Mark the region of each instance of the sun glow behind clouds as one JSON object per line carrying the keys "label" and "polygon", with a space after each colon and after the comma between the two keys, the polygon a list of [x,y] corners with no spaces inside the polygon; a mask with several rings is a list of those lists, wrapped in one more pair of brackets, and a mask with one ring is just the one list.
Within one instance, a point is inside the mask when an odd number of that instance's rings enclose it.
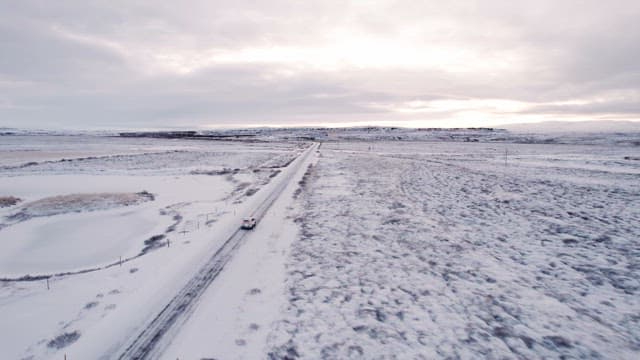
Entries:
{"label": "sun glow behind clouds", "polygon": [[432,43],[425,43],[410,37],[390,37],[363,35],[357,35],[345,30],[332,35],[329,40],[320,43],[288,45],[262,44],[236,48],[221,48],[213,47],[205,49],[174,48],[150,49],[144,52],[150,56],[159,69],[180,74],[186,74],[209,66],[233,64],[248,64],[252,65],[271,64],[289,68],[293,71],[313,70],[318,71],[335,71],[347,69],[378,69],[429,70],[456,73],[498,72],[515,71],[523,66],[523,55],[516,52],[506,50],[489,52],[468,44]]}
{"label": "sun glow behind clouds", "polygon": [[457,47],[438,46],[418,47],[408,46],[397,42],[371,39],[343,40],[325,47],[283,47],[279,46],[265,47],[255,47],[238,50],[215,52],[210,60],[214,63],[274,63],[305,67],[310,67],[322,70],[338,70],[342,68],[392,68],[415,69],[431,69],[452,72],[499,71],[513,68],[515,64],[515,56],[505,56],[505,58],[485,57],[473,50]]}

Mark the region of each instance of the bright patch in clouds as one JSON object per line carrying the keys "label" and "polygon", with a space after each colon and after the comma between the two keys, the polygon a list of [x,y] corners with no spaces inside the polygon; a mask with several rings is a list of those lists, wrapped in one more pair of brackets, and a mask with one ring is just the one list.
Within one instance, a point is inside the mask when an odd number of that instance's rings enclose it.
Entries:
{"label": "bright patch in clouds", "polygon": [[441,112],[474,111],[480,111],[500,113],[507,112],[515,112],[525,110],[529,105],[524,102],[510,100],[492,99],[474,99],[462,100],[448,99],[444,100],[423,101],[417,100],[411,101],[391,107],[392,110],[402,113],[436,113]]}
{"label": "bright patch in clouds", "polygon": [[347,29],[343,29],[332,33],[328,40],[284,46],[277,44],[259,45],[244,47],[195,49],[169,49],[163,48],[150,51],[154,61],[166,70],[184,74],[217,65],[240,64],[276,64],[300,71],[311,69],[315,71],[334,71],[357,68],[370,69],[405,69],[422,70],[427,69],[455,73],[463,73],[516,71],[525,64],[524,55],[515,50],[486,51],[472,44],[444,43],[440,41],[428,42],[414,34],[397,34],[393,36],[371,36]]}
{"label": "bright patch in clouds", "polygon": [[459,47],[450,47],[434,45],[420,48],[392,39],[374,39],[370,38],[356,39],[343,39],[334,44],[324,47],[261,47],[227,51],[212,51],[209,60],[209,64],[221,63],[226,64],[246,63],[253,64],[267,63],[282,64],[296,68],[312,68],[316,70],[323,70],[332,71],[351,68],[380,69],[388,68],[395,69],[431,69],[449,72],[503,71],[516,70],[518,63],[516,54],[503,54],[492,56],[486,56],[471,49]]}

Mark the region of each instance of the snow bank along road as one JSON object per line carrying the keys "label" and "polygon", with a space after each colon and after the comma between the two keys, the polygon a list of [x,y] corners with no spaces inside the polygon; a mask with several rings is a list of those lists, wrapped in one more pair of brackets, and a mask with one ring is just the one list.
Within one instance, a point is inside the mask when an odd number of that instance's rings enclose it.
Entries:
{"label": "snow bank along road", "polygon": [[[194,309],[200,297],[209,285],[217,276],[232,257],[234,252],[242,243],[248,232],[237,229],[176,295],[139,335],[133,338],[132,342],[126,346],[125,350],[117,355],[117,359],[141,359],[152,358],[158,355],[168,343],[166,340],[176,333],[181,324],[185,323]],[[292,163],[279,180],[278,184],[256,209],[252,215],[259,222],[274,202],[297,173],[303,169],[309,156],[319,145],[315,144],[310,147]]]}

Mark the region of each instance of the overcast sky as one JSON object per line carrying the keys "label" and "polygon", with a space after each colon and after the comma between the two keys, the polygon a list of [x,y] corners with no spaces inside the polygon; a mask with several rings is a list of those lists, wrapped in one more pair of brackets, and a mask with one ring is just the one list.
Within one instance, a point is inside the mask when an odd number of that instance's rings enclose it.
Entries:
{"label": "overcast sky", "polygon": [[497,124],[549,120],[640,120],[640,0],[416,1],[242,1],[50,1],[0,0],[0,127],[79,128],[146,128],[274,125],[492,126]]}

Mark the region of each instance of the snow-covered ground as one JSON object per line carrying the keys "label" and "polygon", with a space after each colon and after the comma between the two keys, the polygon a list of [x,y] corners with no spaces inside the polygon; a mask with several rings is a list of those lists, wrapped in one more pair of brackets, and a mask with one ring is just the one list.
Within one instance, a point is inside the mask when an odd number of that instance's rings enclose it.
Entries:
{"label": "snow-covered ground", "polygon": [[171,299],[262,200],[290,170],[287,166],[309,143],[283,140],[318,136],[326,141],[304,166],[204,294],[186,323],[165,344],[164,359],[345,358],[581,358],[636,359],[640,354],[640,153],[638,136],[627,134],[587,136],[531,136],[488,131],[419,131],[383,129],[347,129],[326,133],[322,130],[265,132],[267,141],[223,141],[77,136],[4,136],[0,140],[0,254],[0,338],[1,359],[113,358]]}
{"label": "snow-covered ground", "polygon": [[287,271],[287,306],[270,339],[271,358],[497,358],[583,358],[638,359],[640,347],[640,162],[624,158],[640,154],[639,147],[449,143],[323,143],[320,160],[309,176],[303,194],[304,211],[300,215],[301,237],[293,243]]}
{"label": "snow-covered ground", "polygon": [[222,235],[238,226],[240,218],[251,211],[254,200],[262,196],[261,189],[270,186],[287,164],[301,152],[305,144],[293,142],[268,144],[154,139],[128,139],[86,136],[7,136],[2,138],[0,158],[0,198],[19,198],[18,203],[0,208],[0,280],[0,347],[3,358],[60,358],[65,354],[79,358],[96,358],[111,354],[164,306],[206,258],[226,240]]}

